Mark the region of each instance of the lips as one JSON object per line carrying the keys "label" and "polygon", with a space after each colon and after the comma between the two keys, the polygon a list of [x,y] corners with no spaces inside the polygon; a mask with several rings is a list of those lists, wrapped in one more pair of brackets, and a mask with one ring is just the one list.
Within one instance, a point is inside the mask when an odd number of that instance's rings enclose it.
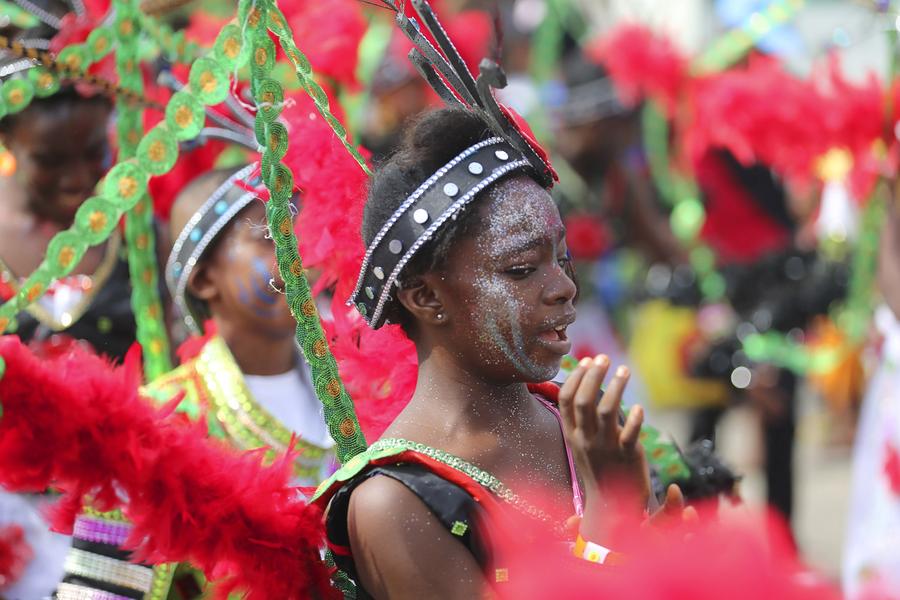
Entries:
{"label": "lips", "polygon": [[537,335],[537,339],[539,343],[553,353],[562,356],[570,352],[572,344],[567,336],[566,329],[575,319],[575,313],[568,313],[560,318],[550,322],[548,327],[540,331]]}

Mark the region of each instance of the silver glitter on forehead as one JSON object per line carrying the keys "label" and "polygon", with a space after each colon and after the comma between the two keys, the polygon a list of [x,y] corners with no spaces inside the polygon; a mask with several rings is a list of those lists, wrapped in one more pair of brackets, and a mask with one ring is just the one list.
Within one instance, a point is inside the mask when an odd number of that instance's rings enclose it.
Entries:
{"label": "silver glitter on forehead", "polygon": [[[503,182],[487,192],[490,201],[489,210],[484,211],[484,228],[481,233],[489,238],[485,245],[487,252],[492,256],[502,256],[513,251],[536,236],[547,233],[548,228],[561,226],[559,214],[550,196],[530,179],[520,177]],[[521,201],[522,197],[530,198],[526,203]]]}

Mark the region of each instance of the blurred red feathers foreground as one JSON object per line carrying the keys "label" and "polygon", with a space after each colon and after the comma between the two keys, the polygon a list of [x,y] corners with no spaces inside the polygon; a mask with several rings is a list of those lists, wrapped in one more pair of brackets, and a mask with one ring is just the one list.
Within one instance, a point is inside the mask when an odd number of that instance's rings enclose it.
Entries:
{"label": "blurred red feathers foreground", "polygon": [[[0,352],[7,366],[0,387],[4,415],[0,419],[0,484],[13,491],[34,491],[55,487],[64,494],[52,517],[55,528],[67,532],[87,496],[101,509],[121,507],[135,525],[127,546],[135,551],[135,559],[156,562],[185,561],[203,569],[211,579],[221,581],[217,595],[243,589],[251,599],[327,598],[336,593],[327,587],[327,569],[319,559],[323,540],[321,512],[303,502],[290,483],[289,457],[264,467],[261,452],[239,453],[207,437],[203,427],[172,411],[177,398],[164,410],[156,410],[137,393],[140,376],[135,352],[118,369],[81,350],[49,361],[36,359],[15,337],[0,338]],[[665,530],[639,523],[619,523],[611,539],[626,558],[620,566],[600,566],[573,559],[562,545],[524,523],[512,530],[518,533],[495,540],[509,581],[497,584],[495,593],[502,598],[627,598],[631,600],[746,600],[763,598],[826,600],[839,597],[826,583],[799,562],[784,528],[776,520],[729,511],[726,516],[709,516],[717,511],[700,511],[706,515],[698,524],[669,524]],[[869,598],[888,598],[874,593]]]}

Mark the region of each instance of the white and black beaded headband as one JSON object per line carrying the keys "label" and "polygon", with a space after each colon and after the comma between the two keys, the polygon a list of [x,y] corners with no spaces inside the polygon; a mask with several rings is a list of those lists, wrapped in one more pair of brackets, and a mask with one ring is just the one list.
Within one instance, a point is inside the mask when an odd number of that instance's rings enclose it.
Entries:
{"label": "white and black beaded headband", "polygon": [[400,276],[404,268],[425,243],[432,239],[449,220],[454,219],[484,190],[509,174],[530,169],[531,164],[525,156],[501,137],[493,137],[468,148],[436,172],[406,199],[381,228],[367,249],[355,290],[347,304],[353,304],[373,329],[383,325],[386,303],[392,300],[395,287],[399,285]]}
{"label": "white and black beaded headband", "polygon": [[497,63],[488,59],[481,60],[476,80],[426,0],[410,0],[419,18],[408,17],[404,9],[405,1],[381,0],[381,4],[394,11],[399,28],[414,45],[408,56],[415,67],[446,104],[473,112],[489,126],[495,136],[465,150],[421,184],[386,222],[367,250],[355,290],[347,304],[354,304],[372,328],[379,328],[384,322],[385,306],[392,298],[403,269],[422,246],[434,237],[448,220],[457,217],[480,193],[511,172],[523,171],[545,188],[552,188],[555,174],[539,148],[511,117],[511,112],[497,102],[493,90],[506,87],[506,75]]}
{"label": "white and black beaded headband", "polygon": [[[210,245],[239,212],[249,205],[258,195],[236,184],[245,179],[256,169],[256,165],[249,165],[232,174],[224,183],[217,188],[189,220],[177,237],[167,262],[165,272],[166,283],[177,307],[187,327],[194,333],[202,333],[199,307],[196,300],[187,293],[187,287],[192,271]],[[248,188],[256,188],[259,182],[250,181]]]}

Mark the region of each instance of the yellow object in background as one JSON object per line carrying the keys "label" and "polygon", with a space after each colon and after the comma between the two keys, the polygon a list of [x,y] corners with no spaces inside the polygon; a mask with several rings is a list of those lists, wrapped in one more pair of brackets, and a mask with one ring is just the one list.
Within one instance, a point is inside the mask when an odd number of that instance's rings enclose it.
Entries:
{"label": "yellow object in background", "polygon": [[0,176],[8,177],[14,174],[16,169],[16,160],[12,153],[0,146]]}
{"label": "yellow object in background", "polygon": [[729,397],[729,389],[724,383],[714,380],[688,377],[683,369],[681,350],[686,341],[695,336],[697,331],[697,312],[694,308],[675,306],[664,300],[653,300],[640,305],[635,312],[629,354],[638,371],[642,373],[647,395],[652,406],[659,409],[686,408],[694,409],[725,405]]}
{"label": "yellow object in background", "polygon": [[812,329],[811,340],[809,344],[811,352],[819,351],[839,350],[841,357],[834,367],[825,372],[811,372],[808,377],[809,382],[835,414],[842,415],[851,410],[855,410],[861,403],[866,380],[862,359],[864,345],[860,343],[853,344],[831,319],[823,317],[815,322]]}

